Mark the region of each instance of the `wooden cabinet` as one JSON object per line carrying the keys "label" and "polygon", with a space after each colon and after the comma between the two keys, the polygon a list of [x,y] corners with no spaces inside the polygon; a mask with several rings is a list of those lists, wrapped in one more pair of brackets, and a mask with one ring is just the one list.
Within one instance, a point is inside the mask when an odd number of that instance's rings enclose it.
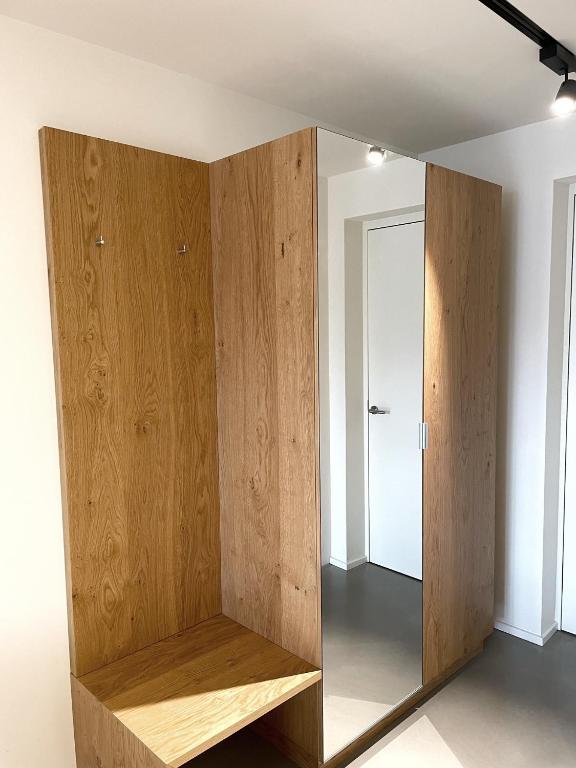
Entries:
{"label": "wooden cabinet", "polygon": [[[79,768],[178,766],[249,723],[303,767],[322,764],[319,451],[318,411],[316,130],[311,128],[209,165],[47,128],[41,138],[60,440],[75,729]],[[426,254],[425,411],[434,448],[426,454],[424,538],[425,654],[423,695],[480,648],[491,630],[493,597],[496,338],[500,189],[492,185],[429,165],[426,206]]]}
{"label": "wooden cabinet", "polygon": [[429,449],[424,453],[424,540],[423,545],[424,685],[441,679],[458,663],[479,651],[494,625],[494,578],[497,336],[501,192],[498,186],[430,164],[427,165],[426,196],[426,277],[424,374],[424,418],[430,429]]}

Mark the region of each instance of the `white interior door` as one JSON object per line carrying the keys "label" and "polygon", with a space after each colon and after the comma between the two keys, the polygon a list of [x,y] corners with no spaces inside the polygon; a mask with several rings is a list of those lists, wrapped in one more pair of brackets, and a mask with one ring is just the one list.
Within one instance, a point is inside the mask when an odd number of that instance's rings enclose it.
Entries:
{"label": "white interior door", "polygon": [[[572,245],[572,286],[570,328],[570,342],[568,384],[568,399],[566,445],[565,492],[564,545],[562,592],[562,624],[561,628],[565,631],[576,634],[576,294],[576,275],[574,271],[575,264],[574,251],[576,238],[573,236]],[[576,196],[572,201],[576,206]]]}
{"label": "white interior door", "polygon": [[371,562],[418,579],[422,579],[422,453],[420,448],[419,431],[423,409],[424,275],[424,222],[419,222],[368,230],[368,284],[368,383],[369,405],[387,413],[368,414],[368,477],[370,556]]}

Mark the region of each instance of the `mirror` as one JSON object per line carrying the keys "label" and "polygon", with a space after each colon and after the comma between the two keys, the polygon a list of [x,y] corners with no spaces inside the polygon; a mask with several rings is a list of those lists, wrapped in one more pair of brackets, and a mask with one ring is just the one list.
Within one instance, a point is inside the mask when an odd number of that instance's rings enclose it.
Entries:
{"label": "mirror", "polygon": [[424,259],[425,163],[389,152],[378,152],[363,142],[318,129],[318,237],[320,441],[322,544],[322,590],[324,761],[330,758],[383,718],[422,685],[422,449],[426,436],[423,421]]}

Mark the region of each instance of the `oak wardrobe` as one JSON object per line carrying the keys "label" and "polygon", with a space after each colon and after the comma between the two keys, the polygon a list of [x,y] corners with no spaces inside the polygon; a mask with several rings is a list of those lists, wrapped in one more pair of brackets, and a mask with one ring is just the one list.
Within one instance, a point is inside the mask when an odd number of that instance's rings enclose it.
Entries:
{"label": "oak wardrobe", "polygon": [[[480,651],[493,626],[497,316],[501,189],[495,185],[416,160],[389,155],[378,168],[366,167],[367,146],[313,127],[209,164],[45,127],[40,133],[58,413],[69,620],[71,682],[78,768],[147,768],[201,766],[206,752],[242,728],[255,729],[300,766],[338,765]],[[398,696],[382,690],[382,709],[361,709],[345,742],[328,744],[330,730],[338,730],[338,705],[363,698],[346,690],[336,649],[344,647],[353,664],[361,664],[360,639],[333,635],[359,605],[381,620],[370,642],[375,654],[351,672],[386,688],[386,633],[402,619],[385,612],[409,601],[393,597],[396,582],[418,597],[408,625],[418,641],[411,662],[419,678]],[[408,555],[411,546],[421,564],[407,567],[387,561],[386,548]],[[413,519],[411,543],[389,545],[409,519]],[[391,475],[408,478],[390,496]],[[415,413],[402,422],[411,390]],[[395,679],[402,677],[402,661],[390,660]],[[390,579],[367,597],[373,580]]]}

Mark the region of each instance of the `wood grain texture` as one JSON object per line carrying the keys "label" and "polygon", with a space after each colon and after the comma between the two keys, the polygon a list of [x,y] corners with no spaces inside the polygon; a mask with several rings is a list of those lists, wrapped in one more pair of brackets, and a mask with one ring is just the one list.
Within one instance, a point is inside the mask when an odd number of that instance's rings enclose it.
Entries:
{"label": "wood grain texture", "polygon": [[223,616],[219,616],[80,678],[80,683],[136,737],[163,764],[176,768],[232,734],[320,680],[320,672],[313,666],[246,628]]}
{"label": "wood grain texture", "polygon": [[71,682],[76,758],[77,768],[164,768],[164,763],[158,758],[72,675]]}
{"label": "wood grain texture", "polygon": [[311,130],[306,130],[211,164],[211,181],[217,363],[220,474],[223,612],[310,662],[319,664],[320,643],[318,615],[318,531],[316,481],[316,429],[315,281],[316,263],[313,210],[315,165]]}
{"label": "wood grain texture", "polygon": [[301,768],[318,768],[320,757],[322,705],[321,690],[321,683],[317,683],[272,711],[267,715],[254,723],[253,729],[261,736],[268,740],[294,763]]}
{"label": "wood grain texture", "polygon": [[[40,132],[54,340],[71,632],[71,668],[79,676],[221,612],[216,404],[208,165],[79,135],[45,128]],[[184,242],[189,247],[186,256],[176,252]],[[101,233],[106,241],[102,248],[94,244]]]}
{"label": "wood grain texture", "polygon": [[426,271],[424,381],[424,419],[429,425],[429,448],[424,453],[424,684],[440,679],[446,670],[481,644],[493,630],[494,582],[496,406],[498,287],[500,240],[501,187],[428,164],[426,191]]}
{"label": "wood grain texture", "polygon": [[[321,648],[320,636],[319,505],[317,489],[318,439],[316,388],[316,130],[309,129],[214,163],[210,167],[216,328],[220,479],[223,613],[319,667]],[[312,759],[318,759],[319,711],[311,697],[303,697],[304,705],[293,703],[281,709],[270,726],[287,740],[302,741],[301,720],[306,723],[307,734],[302,747],[316,744]]]}

